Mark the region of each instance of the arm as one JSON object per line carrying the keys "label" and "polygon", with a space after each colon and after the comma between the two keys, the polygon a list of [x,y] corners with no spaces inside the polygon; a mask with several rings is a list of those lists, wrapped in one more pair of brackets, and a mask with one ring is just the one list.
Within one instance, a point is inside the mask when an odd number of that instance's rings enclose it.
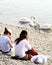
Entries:
{"label": "arm", "polygon": [[12,45],[9,41],[8,43],[9,47],[12,48],[14,47]]}
{"label": "arm", "polygon": [[32,48],[28,41],[26,43],[26,48],[29,50],[33,49]]}
{"label": "arm", "polygon": [[11,43],[11,41],[8,37],[8,44],[10,48],[14,48],[13,47]]}
{"label": "arm", "polygon": [[26,43],[26,48],[27,46],[28,50],[26,53],[30,53],[34,55],[38,55],[37,51],[33,48],[31,46],[29,43]]}

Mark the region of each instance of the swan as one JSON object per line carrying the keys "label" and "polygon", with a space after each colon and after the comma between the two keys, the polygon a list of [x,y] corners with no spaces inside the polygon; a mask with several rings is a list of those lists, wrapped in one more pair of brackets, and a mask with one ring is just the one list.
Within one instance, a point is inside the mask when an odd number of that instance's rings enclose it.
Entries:
{"label": "swan", "polygon": [[50,29],[51,29],[52,25],[50,24],[43,24],[42,26],[41,24],[39,29],[45,30]]}
{"label": "swan", "polygon": [[27,17],[23,17],[19,19],[19,23],[24,24],[28,24],[30,26],[34,26],[34,22],[28,18]]}

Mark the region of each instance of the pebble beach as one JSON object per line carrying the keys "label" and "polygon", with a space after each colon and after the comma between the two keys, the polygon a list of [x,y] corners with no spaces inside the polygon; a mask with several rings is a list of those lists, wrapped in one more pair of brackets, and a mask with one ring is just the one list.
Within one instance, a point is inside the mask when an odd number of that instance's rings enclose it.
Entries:
{"label": "pebble beach", "polygon": [[[31,28],[19,27],[11,25],[0,23],[0,34],[2,35],[5,27],[6,27],[12,30],[11,42],[13,43],[16,38],[18,37],[22,29],[23,31],[24,29],[28,31],[29,37],[29,41],[32,46],[33,47],[37,50],[38,54],[42,54],[49,55],[52,57],[52,34],[46,33],[37,32],[39,31],[34,28]],[[15,60],[10,58],[10,56],[8,55],[2,54],[0,51],[0,65],[37,65],[35,64],[29,60],[29,61]],[[52,58],[51,58],[49,59],[48,60],[46,64],[43,65],[52,65]],[[40,63],[40,65],[41,65],[41,64]]]}

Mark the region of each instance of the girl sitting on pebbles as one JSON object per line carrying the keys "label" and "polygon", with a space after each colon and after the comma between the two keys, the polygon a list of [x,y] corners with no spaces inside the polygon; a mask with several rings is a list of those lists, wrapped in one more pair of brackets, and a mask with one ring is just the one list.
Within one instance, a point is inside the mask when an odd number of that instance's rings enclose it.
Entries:
{"label": "girl sitting on pebbles", "polygon": [[8,53],[12,50],[10,49],[14,47],[12,46],[10,41],[11,35],[11,30],[6,28],[5,29],[3,35],[0,36],[0,51],[3,53]]}
{"label": "girl sitting on pebbles", "polygon": [[20,34],[19,39],[18,37],[15,41],[15,56],[10,57],[14,59],[15,59],[28,60],[32,58],[33,57],[31,56],[38,55],[37,51],[34,50],[34,47],[33,49],[29,43],[28,39],[28,37],[29,39],[28,34],[26,30],[22,30]]}

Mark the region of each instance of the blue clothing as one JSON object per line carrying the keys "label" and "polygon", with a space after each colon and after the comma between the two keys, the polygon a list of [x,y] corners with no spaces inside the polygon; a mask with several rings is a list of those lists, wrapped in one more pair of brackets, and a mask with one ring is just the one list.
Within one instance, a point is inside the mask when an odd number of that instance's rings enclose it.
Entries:
{"label": "blue clothing", "polygon": [[8,44],[10,41],[10,39],[6,36],[0,36],[0,50],[4,52],[8,52],[10,49],[8,45]]}

